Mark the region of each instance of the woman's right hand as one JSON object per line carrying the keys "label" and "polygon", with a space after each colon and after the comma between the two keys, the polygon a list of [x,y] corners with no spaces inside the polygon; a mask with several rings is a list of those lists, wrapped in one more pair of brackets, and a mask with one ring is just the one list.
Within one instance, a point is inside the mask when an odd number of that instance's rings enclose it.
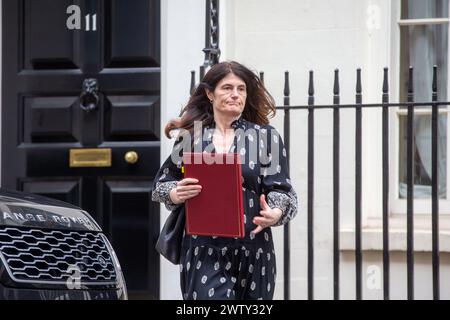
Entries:
{"label": "woman's right hand", "polygon": [[196,196],[201,192],[202,186],[197,184],[199,181],[194,178],[185,178],[177,182],[177,186],[170,191],[170,197],[173,203],[176,204],[184,203],[188,199],[192,198]]}

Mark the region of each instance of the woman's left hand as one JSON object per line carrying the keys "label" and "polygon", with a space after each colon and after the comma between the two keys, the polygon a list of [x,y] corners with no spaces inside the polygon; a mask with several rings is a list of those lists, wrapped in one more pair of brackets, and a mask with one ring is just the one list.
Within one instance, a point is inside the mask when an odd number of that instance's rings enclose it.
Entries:
{"label": "woman's left hand", "polygon": [[253,223],[257,225],[259,225],[251,232],[255,234],[256,234],[263,230],[264,228],[269,227],[277,223],[281,217],[282,213],[281,209],[277,208],[273,208],[273,209],[269,207],[265,199],[265,195],[263,193],[260,197],[261,210],[260,212],[261,216],[255,217],[254,216]]}

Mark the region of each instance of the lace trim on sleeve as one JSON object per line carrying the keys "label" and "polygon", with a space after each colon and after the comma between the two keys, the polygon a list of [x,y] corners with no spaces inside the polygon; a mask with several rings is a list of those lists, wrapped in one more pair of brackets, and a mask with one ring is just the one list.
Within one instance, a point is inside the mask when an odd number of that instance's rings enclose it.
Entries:
{"label": "lace trim on sleeve", "polygon": [[174,204],[171,199],[170,196],[170,191],[177,185],[177,181],[168,181],[166,182],[158,182],[157,181],[156,186],[152,192],[152,201],[155,201],[163,203],[167,209],[167,210],[172,211],[180,205],[181,204]]}
{"label": "lace trim on sleeve", "polygon": [[267,198],[267,202],[270,208],[278,208],[282,210],[282,215],[279,220],[274,226],[280,226],[285,224],[295,217],[297,213],[298,209],[298,204],[297,195],[293,189],[286,193],[282,192],[272,191],[268,193]]}

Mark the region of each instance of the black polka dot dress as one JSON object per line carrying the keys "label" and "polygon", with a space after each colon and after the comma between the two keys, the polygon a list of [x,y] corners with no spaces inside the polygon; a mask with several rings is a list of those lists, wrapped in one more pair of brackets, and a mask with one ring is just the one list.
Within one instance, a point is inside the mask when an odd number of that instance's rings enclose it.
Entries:
{"label": "black polka dot dress", "polygon": [[[297,196],[291,185],[287,163],[287,155],[280,134],[270,125],[260,126],[241,118],[231,124],[236,134],[229,152],[241,154],[243,162],[242,167],[245,234],[245,238],[233,238],[187,235],[183,239],[180,269],[180,284],[184,299],[204,300],[208,299],[235,300],[272,299],[275,287],[276,269],[276,261],[271,228],[266,228],[257,234],[250,233],[258,226],[253,223],[253,218],[260,215],[260,195],[265,194],[269,207],[282,209],[282,216],[276,226],[284,225],[297,214]],[[170,211],[177,206],[170,201],[169,192],[183,176],[181,169],[181,162],[175,163],[170,156],[161,167],[156,177],[152,195],[152,200],[164,203]],[[215,152],[212,142],[213,125],[204,128],[202,137],[193,137],[189,144],[194,146],[194,151]],[[182,154],[182,139],[178,139],[174,146],[173,153]]]}

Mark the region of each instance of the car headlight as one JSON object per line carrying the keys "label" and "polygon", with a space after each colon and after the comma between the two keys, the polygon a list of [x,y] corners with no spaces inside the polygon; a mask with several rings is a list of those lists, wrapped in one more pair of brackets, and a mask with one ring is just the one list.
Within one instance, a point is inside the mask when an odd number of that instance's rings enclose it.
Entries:
{"label": "car headlight", "polygon": [[102,235],[103,237],[109,252],[110,252],[113,264],[116,272],[119,289],[120,288],[122,293],[122,297],[118,297],[124,300],[128,300],[128,296],[127,291],[125,279],[118,259],[116,254],[112,246],[107,238],[103,233]]}

